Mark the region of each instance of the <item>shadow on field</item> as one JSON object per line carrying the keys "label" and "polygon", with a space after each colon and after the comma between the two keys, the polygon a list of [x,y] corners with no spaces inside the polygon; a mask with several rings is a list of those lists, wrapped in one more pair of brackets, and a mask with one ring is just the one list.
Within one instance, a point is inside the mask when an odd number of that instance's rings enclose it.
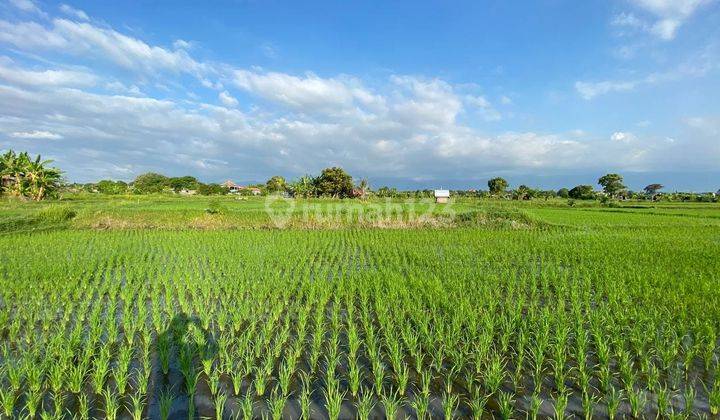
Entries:
{"label": "shadow on field", "polygon": [[[213,405],[206,382],[198,379],[201,372],[196,366],[202,366],[202,360],[214,360],[217,352],[217,345],[212,335],[203,327],[199,318],[182,313],[175,316],[165,330],[156,337],[153,348],[153,362],[147,397],[147,417],[153,419],[163,418],[163,410],[170,419],[180,418],[187,419],[192,409],[195,419],[214,415]],[[188,381],[191,377],[196,379],[196,390],[192,404],[188,396]]]}

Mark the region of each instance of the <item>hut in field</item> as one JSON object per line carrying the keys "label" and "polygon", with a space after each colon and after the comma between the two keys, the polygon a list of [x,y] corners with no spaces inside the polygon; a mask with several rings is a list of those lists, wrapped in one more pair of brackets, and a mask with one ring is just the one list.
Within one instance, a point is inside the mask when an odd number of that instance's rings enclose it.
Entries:
{"label": "hut in field", "polygon": [[450,194],[449,190],[445,190],[441,189],[442,190],[434,190],[434,196],[437,204],[438,203],[447,203],[449,199],[450,195]]}

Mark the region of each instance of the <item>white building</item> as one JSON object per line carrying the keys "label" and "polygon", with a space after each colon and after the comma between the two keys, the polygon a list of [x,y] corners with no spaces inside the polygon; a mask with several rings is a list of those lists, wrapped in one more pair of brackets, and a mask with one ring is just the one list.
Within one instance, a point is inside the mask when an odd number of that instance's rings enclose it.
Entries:
{"label": "white building", "polygon": [[449,190],[436,190],[435,189],[434,194],[436,201],[436,203],[447,203],[449,199],[450,195],[450,194]]}

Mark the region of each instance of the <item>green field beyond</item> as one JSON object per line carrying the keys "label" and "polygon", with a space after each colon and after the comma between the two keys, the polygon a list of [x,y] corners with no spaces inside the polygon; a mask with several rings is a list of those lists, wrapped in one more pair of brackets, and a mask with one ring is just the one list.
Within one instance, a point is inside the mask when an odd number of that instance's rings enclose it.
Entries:
{"label": "green field beyond", "polygon": [[561,201],[466,200],[442,207],[431,203],[308,201],[175,198],[129,196],[115,199],[83,198],[52,203],[0,202],[0,409],[6,417],[81,418],[164,418],[300,418],[524,418],[532,414],[606,418],[612,415],[652,418],[663,416],[711,417],[720,404],[720,206],[713,204],[623,202],[619,208]]}

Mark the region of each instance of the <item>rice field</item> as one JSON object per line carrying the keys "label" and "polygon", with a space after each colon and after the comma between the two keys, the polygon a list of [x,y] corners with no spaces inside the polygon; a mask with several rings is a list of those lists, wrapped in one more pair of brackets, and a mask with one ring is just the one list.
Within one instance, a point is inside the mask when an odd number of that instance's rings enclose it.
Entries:
{"label": "rice field", "polygon": [[[0,235],[0,411],[4,418],[80,419],[101,418],[411,419],[638,418],[713,418],[720,407],[720,209],[711,207],[632,209],[571,208],[557,204],[492,204],[506,209],[505,217],[525,216],[535,223],[389,229],[356,227],[263,229],[229,228],[223,223],[211,229],[183,228],[176,221],[202,216],[205,203],[190,201],[180,210],[168,204],[163,215],[154,212],[164,203],[140,203],[117,206],[115,219],[174,220],[169,229],[138,227],[132,223],[99,228],[89,222],[108,213],[112,204],[70,203],[78,217],[61,228],[10,232]],[[228,203],[224,218],[261,224],[262,208],[258,203]],[[17,219],[39,209],[6,205]],[[459,211],[480,211],[486,203],[460,202]]]}

